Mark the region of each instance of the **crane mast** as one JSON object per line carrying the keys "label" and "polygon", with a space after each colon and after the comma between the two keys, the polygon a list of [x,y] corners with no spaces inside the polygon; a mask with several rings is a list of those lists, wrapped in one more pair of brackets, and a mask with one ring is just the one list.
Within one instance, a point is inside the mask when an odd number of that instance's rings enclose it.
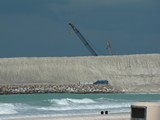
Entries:
{"label": "crane mast", "polygon": [[85,46],[93,56],[98,56],[98,55],[88,42],[79,31],[72,23],[69,23],[69,24],[75,33],[79,38]]}
{"label": "crane mast", "polygon": [[110,43],[108,39],[106,45],[106,50],[107,48],[111,56],[112,54],[113,56],[112,48]]}

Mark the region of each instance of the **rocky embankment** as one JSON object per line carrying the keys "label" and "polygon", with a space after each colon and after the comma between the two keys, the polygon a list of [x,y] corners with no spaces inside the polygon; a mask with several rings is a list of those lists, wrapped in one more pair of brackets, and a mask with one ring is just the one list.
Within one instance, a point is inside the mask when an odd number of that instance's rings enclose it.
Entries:
{"label": "rocky embankment", "polygon": [[92,84],[84,85],[77,84],[71,85],[48,85],[44,84],[46,85],[1,85],[0,88],[0,92],[1,96],[3,94],[25,94],[42,93],[81,93],[79,94],[84,93],[119,93],[122,92],[118,90],[113,88],[112,86],[108,85],[90,85]]}

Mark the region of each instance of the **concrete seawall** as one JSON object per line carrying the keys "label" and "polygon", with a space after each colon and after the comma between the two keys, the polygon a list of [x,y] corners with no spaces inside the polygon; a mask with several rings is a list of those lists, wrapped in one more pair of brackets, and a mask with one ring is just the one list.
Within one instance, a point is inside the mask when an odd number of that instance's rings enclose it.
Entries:
{"label": "concrete seawall", "polygon": [[79,82],[84,83],[92,83],[100,79],[107,79],[112,86],[118,89],[129,92],[160,92],[160,54],[148,54],[144,55],[135,55],[113,56],[81,57],[50,57],[40,58],[36,57],[28,58],[0,58],[0,84],[3,85],[32,84],[78,84]]}

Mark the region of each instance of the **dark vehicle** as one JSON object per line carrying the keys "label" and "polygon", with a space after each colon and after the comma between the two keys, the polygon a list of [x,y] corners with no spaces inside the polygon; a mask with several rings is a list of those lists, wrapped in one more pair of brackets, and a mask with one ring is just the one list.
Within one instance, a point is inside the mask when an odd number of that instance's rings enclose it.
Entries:
{"label": "dark vehicle", "polygon": [[108,80],[97,80],[97,81],[92,84],[109,84]]}

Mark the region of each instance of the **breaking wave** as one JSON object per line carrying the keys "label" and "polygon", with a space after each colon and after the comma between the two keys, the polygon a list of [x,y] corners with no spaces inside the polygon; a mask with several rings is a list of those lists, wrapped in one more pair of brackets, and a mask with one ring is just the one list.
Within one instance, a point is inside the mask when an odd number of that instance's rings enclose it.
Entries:
{"label": "breaking wave", "polygon": [[6,103],[0,103],[0,115],[4,114],[8,115],[6,114],[17,114],[18,113],[15,109],[17,108],[12,104]]}
{"label": "breaking wave", "polygon": [[86,111],[90,110],[88,111],[93,111],[93,110],[95,111],[104,110],[108,109],[106,110],[112,110],[114,112],[119,112],[117,113],[121,112],[120,110],[121,108],[124,113],[124,111],[129,112],[129,110],[128,109],[131,103],[129,102],[123,101],[125,100],[119,100],[121,101],[117,100],[103,98],[93,99],[86,98],[80,99],[62,98],[64,99],[51,99],[47,101],[52,104],[49,106],[41,107],[37,108],[37,110],[52,111],[82,111],[86,110]]}
{"label": "breaking wave", "polygon": [[[106,94],[100,95],[77,95],[67,94],[67,98],[66,99],[66,94],[46,94],[44,95],[29,95],[31,96],[25,95],[29,98],[31,99],[22,99],[23,95],[19,97],[15,96],[8,96],[8,100],[2,98],[5,96],[1,96],[0,103],[0,119],[4,119],[21,117],[42,116],[53,116],[82,115],[100,114],[100,111],[107,111],[112,114],[112,113],[116,114],[123,113],[129,113],[131,104],[138,101],[145,101],[145,100],[149,101],[153,101],[160,102],[160,94],[131,94],[104,95]],[[15,99],[10,99],[13,98]]]}
{"label": "breaking wave", "polygon": [[69,98],[66,98],[62,99],[55,99],[47,100],[50,102],[54,104],[63,105],[77,104],[85,104],[96,103],[94,100],[86,98],[82,99],[73,99]]}

